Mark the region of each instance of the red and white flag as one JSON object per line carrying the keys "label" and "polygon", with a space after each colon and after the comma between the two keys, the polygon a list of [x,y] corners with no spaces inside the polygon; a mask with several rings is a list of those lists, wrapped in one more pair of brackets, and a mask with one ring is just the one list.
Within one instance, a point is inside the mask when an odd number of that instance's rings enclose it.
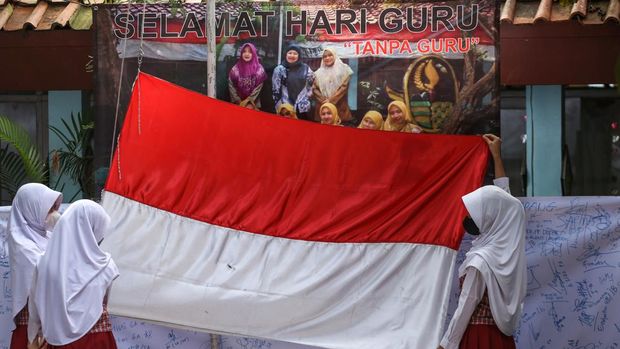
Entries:
{"label": "red and white flag", "polygon": [[111,289],[110,310],[113,314],[220,333],[266,338],[329,348],[435,348],[439,342],[446,313],[455,258],[462,235],[461,222],[466,212],[460,197],[481,185],[488,154],[487,146],[480,137],[464,136],[419,135],[329,126],[295,120],[246,109],[192,92],[143,73],[137,79],[108,180],[103,203],[113,220],[112,231],[104,238],[103,249],[111,252],[122,273]]}

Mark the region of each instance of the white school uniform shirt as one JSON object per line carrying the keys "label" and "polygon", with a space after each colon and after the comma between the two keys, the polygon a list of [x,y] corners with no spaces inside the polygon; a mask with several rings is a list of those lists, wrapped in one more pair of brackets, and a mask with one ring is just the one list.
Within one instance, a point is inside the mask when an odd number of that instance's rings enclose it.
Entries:
{"label": "white school uniform shirt", "polygon": [[[484,189],[487,195],[479,196],[481,188],[463,197],[464,202],[472,218],[481,231],[480,235],[472,242],[472,246],[459,270],[459,276],[465,276],[456,310],[440,344],[444,349],[457,349],[473,313],[482,299],[487,288],[492,315],[499,329],[506,335],[512,335],[518,325],[522,309],[522,304],[526,291],[526,264],[524,252],[525,224],[525,216],[521,203],[514,197],[503,197],[498,189],[510,194],[508,177],[502,177],[494,180],[496,191]],[[487,200],[487,206],[482,202],[483,198],[489,199],[488,194],[498,200]],[[493,221],[492,218],[502,215],[503,219]],[[492,214],[486,218],[485,214]],[[498,264],[505,267],[498,268]]]}
{"label": "white school uniform shirt", "polygon": [[81,338],[88,333],[101,317],[103,310],[103,300],[112,282],[120,273],[110,255],[99,248],[98,243],[102,240],[110,222],[110,218],[101,206],[91,200],[79,200],[68,207],[54,228],[54,233],[49,243],[49,248],[41,258],[35,272],[29,307],[28,339],[31,343],[40,331],[49,344],[57,346],[69,344]]}
{"label": "white school uniform shirt", "polygon": [[[62,194],[39,183],[28,183],[19,188],[12,203],[8,227],[8,241],[10,261],[10,275],[12,294],[12,318],[14,319],[27,303],[31,287],[33,272],[38,261],[45,251],[48,243],[49,236],[45,222],[50,209],[58,202],[62,201]],[[11,331],[15,324],[11,322]]]}

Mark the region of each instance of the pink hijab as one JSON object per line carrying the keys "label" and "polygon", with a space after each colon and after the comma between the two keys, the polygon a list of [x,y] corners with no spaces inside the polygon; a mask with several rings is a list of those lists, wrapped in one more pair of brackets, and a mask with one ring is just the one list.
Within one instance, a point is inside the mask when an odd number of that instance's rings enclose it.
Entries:
{"label": "pink hijab", "polygon": [[[229,76],[241,100],[246,99],[253,92],[255,88],[267,79],[266,73],[258,58],[256,47],[252,43],[247,43],[242,45],[239,52],[239,57],[237,62],[230,71]],[[249,47],[252,53],[252,57],[249,62],[245,62],[242,57],[243,50],[247,47]]]}

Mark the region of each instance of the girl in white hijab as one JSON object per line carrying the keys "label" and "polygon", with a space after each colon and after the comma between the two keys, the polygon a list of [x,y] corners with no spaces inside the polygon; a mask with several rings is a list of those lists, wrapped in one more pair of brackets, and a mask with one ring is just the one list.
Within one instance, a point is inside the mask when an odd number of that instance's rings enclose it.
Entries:
{"label": "girl in white hijab", "polygon": [[8,225],[8,241],[10,260],[10,276],[12,292],[12,315],[15,327],[12,328],[11,349],[25,349],[27,345],[27,337],[28,311],[27,304],[32,282],[32,275],[38,261],[45,251],[48,243],[49,234],[59,216],[58,210],[62,201],[62,194],[38,183],[28,183],[19,188],[13,200]]}
{"label": "girl in white hijab", "polygon": [[522,310],[522,303],[526,293],[525,224],[525,214],[522,204],[515,198],[497,186],[485,186],[461,198],[469,214],[464,222],[467,232],[480,235],[472,242],[472,246],[459,270],[459,276],[464,279],[457,309],[441,342],[439,348],[451,349],[455,348],[468,349],[513,349],[515,345],[512,335],[518,326]]}
{"label": "girl in white hijab", "polygon": [[102,251],[98,245],[101,241],[110,223],[110,218],[101,206],[91,200],[78,200],[66,210],[54,229],[54,234],[50,241],[50,248],[40,260],[35,272],[29,306],[30,316],[28,331],[29,343],[39,343],[39,334],[47,341],[49,349],[56,348],[94,348],[103,349],[116,348],[105,300],[108,289],[113,281],[119,274],[117,267],[109,254]]}
{"label": "girl in white hijab", "polygon": [[[336,105],[340,117],[343,122],[351,121],[352,117],[348,104],[348,89],[350,77],[353,73],[352,69],[339,58],[334,50],[330,48],[326,48],[323,53],[320,67],[315,73],[315,78],[312,91],[318,105],[329,103]],[[320,110],[316,107],[315,120],[320,120]]]}

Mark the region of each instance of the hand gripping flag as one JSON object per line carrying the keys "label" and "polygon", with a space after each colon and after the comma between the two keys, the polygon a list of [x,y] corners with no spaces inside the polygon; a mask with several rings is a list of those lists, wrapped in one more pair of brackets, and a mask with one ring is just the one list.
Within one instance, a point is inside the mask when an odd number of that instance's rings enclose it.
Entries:
{"label": "hand gripping flag", "polygon": [[487,146],[480,137],[403,134],[315,124],[246,109],[192,92],[141,72],[135,86],[107,182],[103,203],[114,222],[101,247],[110,252],[122,272],[111,289],[110,310],[114,314],[213,332],[265,338],[329,348],[436,348],[444,323],[456,252],[463,234],[461,222],[466,213],[460,197],[480,186],[488,158]]}

